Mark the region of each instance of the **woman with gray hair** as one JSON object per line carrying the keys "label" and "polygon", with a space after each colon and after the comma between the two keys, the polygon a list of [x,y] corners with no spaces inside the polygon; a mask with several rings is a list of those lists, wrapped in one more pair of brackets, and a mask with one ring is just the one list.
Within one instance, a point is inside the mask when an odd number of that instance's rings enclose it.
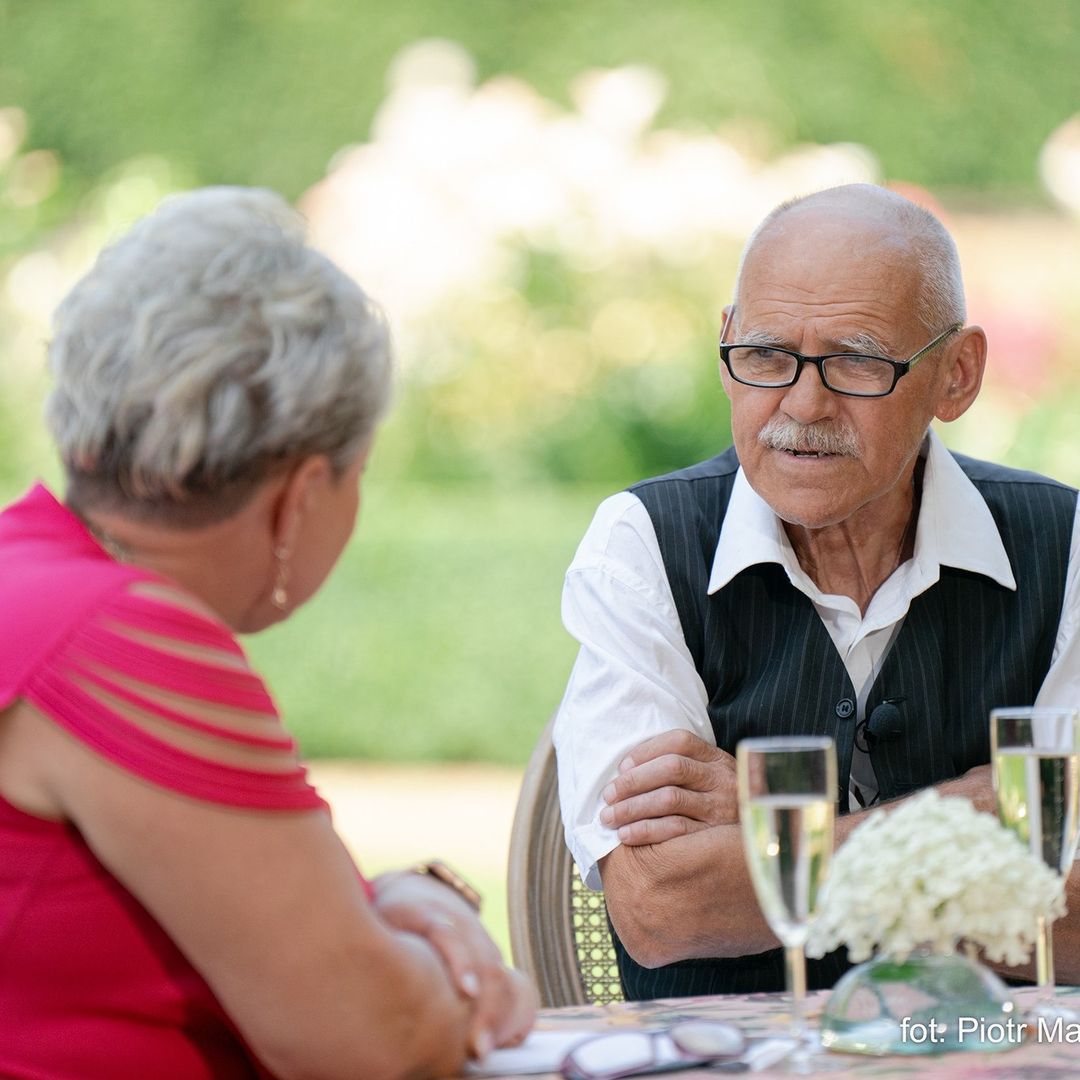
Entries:
{"label": "woman with gray hair", "polygon": [[0,1075],[15,1077],[423,1077],[453,1075],[468,1057],[523,1038],[534,1015],[534,993],[519,974],[506,968],[475,915],[476,895],[442,864],[365,881],[340,842],[263,685],[234,638],[285,619],[321,586],[353,531],[362,472],[389,386],[389,336],[378,310],[342,272],[304,244],[299,217],[269,191],[209,189],[168,201],[103,254],[58,309],[50,357],[56,383],[46,409],[69,479],[63,503],[39,485],[0,515],[0,939],[5,943],[0,975]]}

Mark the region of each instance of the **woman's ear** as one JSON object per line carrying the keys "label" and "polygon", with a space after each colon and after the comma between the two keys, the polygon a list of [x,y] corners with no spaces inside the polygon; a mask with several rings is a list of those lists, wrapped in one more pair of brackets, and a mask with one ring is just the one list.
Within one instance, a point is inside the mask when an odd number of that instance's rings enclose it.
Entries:
{"label": "woman's ear", "polygon": [[287,473],[274,504],[272,525],[275,551],[285,552],[285,557],[294,550],[304,519],[320,489],[333,480],[333,469],[327,455],[317,454],[304,458]]}
{"label": "woman's ear", "polygon": [[987,343],[985,334],[981,327],[974,326],[961,329],[958,339],[950,344],[941,373],[941,381],[935,415],[940,420],[947,422],[955,420],[966,412],[978,395],[984,373],[987,353]]}

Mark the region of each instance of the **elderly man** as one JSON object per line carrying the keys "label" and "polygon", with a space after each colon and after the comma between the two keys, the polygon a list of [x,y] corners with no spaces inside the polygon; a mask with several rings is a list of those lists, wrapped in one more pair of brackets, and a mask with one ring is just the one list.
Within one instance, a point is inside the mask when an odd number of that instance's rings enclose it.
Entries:
{"label": "elderly man", "polygon": [[[640,484],[602,504],[567,575],[563,620],[582,646],[554,730],[566,837],[587,884],[605,889],[625,990],[632,997],[781,989],[784,959],[756,904],[740,844],[732,753],[744,736],[828,733],[836,743],[841,778],[839,842],[858,821],[861,808],[932,784],[990,810],[988,714],[994,706],[1024,702],[1080,704],[1080,555],[1076,491],[1041,477],[949,454],[928,426],[960,417],[978,396],[987,352],[984,332],[967,326],[956,246],[936,218],[894,193],[861,185],[833,189],[783,205],[766,218],[747,245],[721,335],[721,377],[730,401],[734,447],[708,462]],[[1078,972],[1080,933],[1067,924],[1057,934],[1062,971]],[[837,953],[810,965],[810,985],[831,986],[846,964]]]}

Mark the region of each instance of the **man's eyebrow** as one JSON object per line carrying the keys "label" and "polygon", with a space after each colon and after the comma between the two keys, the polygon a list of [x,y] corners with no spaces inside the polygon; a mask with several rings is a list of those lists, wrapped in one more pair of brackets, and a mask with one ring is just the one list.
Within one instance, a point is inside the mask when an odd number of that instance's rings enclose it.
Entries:
{"label": "man's eyebrow", "polygon": [[835,339],[835,347],[840,351],[879,356],[888,358],[892,355],[890,348],[871,334],[864,332],[860,332],[855,334]]}
{"label": "man's eyebrow", "polygon": [[[879,356],[889,358],[892,354],[890,348],[870,333],[860,332],[854,334],[838,337],[832,342],[829,352],[846,352]],[[743,345],[783,348],[794,351],[793,346],[780,335],[764,329],[750,328],[737,334],[737,343]]]}
{"label": "man's eyebrow", "polygon": [[781,348],[788,348],[783,338],[769,331],[758,329],[749,329],[739,333],[737,340],[738,344],[758,346],[771,346]]}

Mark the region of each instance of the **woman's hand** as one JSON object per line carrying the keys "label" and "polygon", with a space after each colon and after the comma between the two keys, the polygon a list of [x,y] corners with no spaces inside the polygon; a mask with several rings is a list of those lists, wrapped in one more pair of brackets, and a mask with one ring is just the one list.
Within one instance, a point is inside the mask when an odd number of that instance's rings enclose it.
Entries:
{"label": "woman's hand", "polygon": [[480,1059],[497,1046],[513,1045],[521,1041],[532,1027],[537,1005],[536,991],[521,973],[504,965],[500,953],[471,907],[450,887],[425,875],[406,871],[385,874],[374,880],[376,912],[393,929],[422,936],[440,955],[460,993],[475,1003],[470,1029],[471,1052]]}

